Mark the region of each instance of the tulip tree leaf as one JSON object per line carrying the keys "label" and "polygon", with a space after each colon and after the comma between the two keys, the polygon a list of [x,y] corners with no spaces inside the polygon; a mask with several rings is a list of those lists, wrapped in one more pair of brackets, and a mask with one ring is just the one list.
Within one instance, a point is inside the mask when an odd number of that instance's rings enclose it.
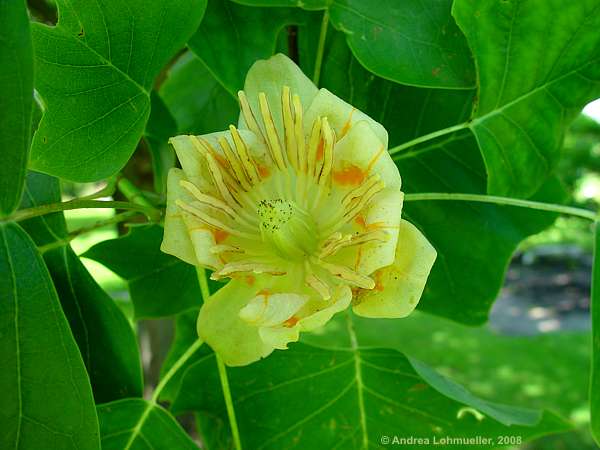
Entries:
{"label": "tulip tree leaf", "polygon": [[18,206],[24,184],[30,144],[30,133],[33,95],[33,53],[27,11],[24,0],[0,2],[0,28],[2,32],[0,39],[0,201],[0,217],[11,213]]}
{"label": "tulip tree leaf", "polygon": [[599,260],[600,242],[600,224],[596,223],[594,227],[595,238],[594,259],[592,278],[591,308],[592,326],[592,354],[591,375],[590,398],[591,424],[592,434],[600,446],[600,264]]}
{"label": "tulip tree leaf", "polygon": [[[461,202],[441,202],[421,201],[404,203],[403,216],[419,227],[439,253],[418,308],[468,324],[479,324],[486,321],[490,309],[503,283],[505,269],[518,243],[529,235],[539,232],[551,224],[556,215],[523,209]],[[333,35],[325,61],[323,79],[324,86],[383,124],[389,132],[390,147],[437,130],[457,124],[466,119],[473,103],[473,92],[454,90],[428,90],[399,85],[379,78],[363,69],[352,56],[340,35]],[[486,190],[486,172],[476,141],[470,130],[463,130],[392,155],[402,176],[404,192],[463,192],[484,194]],[[565,195],[555,179],[547,183],[538,198],[552,201],[561,200]]]}
{"label": "tulip tree leaf", "polygon": [[202,301],[195,268],[170,255],[163,253],[160,249],[164,229],[156,224],[152,226],[134,227],[126,236],[102,242],[89,249],[83,256],[99,262],[123,278],[128,282],[136,319],[145,318],[154,318],[173,315],[200,305]]}
{"label": "tulip tree leaf", "polygon": [[154,177],[154,187],[157,193],[164,193],[166,189],[166,182],[169,169],[175,166],[175,154],[173,149],[168,143],[168,139],[177,134],[177,124],[159,95],[154,90],[151,94],[151,100],[152,110],[144,134],[144,139],[150,152],[152,160],[152,169]]}
{"label": "tulip tree leaf", "polygon": [[[511,435],[520,436],[525,440],[544,434],[567,429],[567,425],[552,414],[495,404],[479,399],[419,362],[418,371],[403,354],[392,350],[376,349],[324,350],[302,344],[293,344],[288,350],[276,353],[257,363],[242,368],[228,368],[229,382],[243,447],[257,449],[298,448],[359,448],[378,447],[382,436],[393,434],[406,437],[419,437],[430,440],[444,436],[462,437]],[[177,398],[172,406],[173,412],[199,411],[214,417],[225,417],[225,410],[214,358],[200,359],[186,371]],[[503,425],[497,418],[512,426]],[[420,373],[427,373],[426,379]]]}
{"label": "tulip tree leaf", "polygon": [[3,402],[0,414],[2,429],[0,436],[0,447],[4,449],[39,449],[60,450],[70,448],[98,450],[100,446],[98,424],[91,388],[82,359],[59,302],[49,274],[33,242],[17,224],[0,224],[0,290],[3,294],[0,303],[0,362],[0,388],[3,393]]}
{"label": "tulip tree leaf", "polygon": [[189,48],[203,61],[214,76],[227,90],[231,95],[237,99],[237,91],[243,88],[246,72],[256,60],[268,58],[275,53],[278,33],[287,25],[301,23],[305,20],[302,11],[288,8],[256,8],[236,4],[228,0],[215,0],[209,2],[204,19],[197,31],[190,39],[188,43]]}
{"label": "tulip tree leaf", "polygon": [[57,27],[33,24],[33,38],[37,71],[36,86],[48,106],[32,144],[31,168],[75,181],[93,181],[108,177],[122,168],[134,151],[142,134],[150,112],[150,91],[154,79],[164,65],[184,44],[199,25],[207,0],[164,0],[148,2],[140,0],[124,2],[117,0],[97,2],[86,0],[58,0],[59,20]]}
{"label": "tulip tree leaf", "polygon": [[169,412],[158,405],[150,403],[142,399],[124,399],[100,405],[97,407],[100,426],[102,450],[157,449],[198,450],[198,448]]}
{"label": "tulip tree leaf", "polygon": [[345,33],[349,45],[354,55],[367,69],[381,77],[400,83],[422,87],[468,89],[475,87],[475,69],[465,37],[459,29],[450,13],[452,4],[452,0],[411,0],[399,2],[392,0],[380,1],[375,8],[372,3],[359,0],[314,1],[278,0],[235,0],[240,3],[257,6],[298,6],[309,10],[322,9],[329,9],[331,22],[335,28]]}
{"label": "tulip tree leaf", "polygon": [[190,52],[180,59],[170,70],[159,92],[162,99],[177,123],[179,134],[203,134],[220,131],[229,124],[236,123],[239,115],[239,107],[236,100],[213,76],[201,60]]}
{"label": "tulip tree leaf", "polygon": [[[131,396],[141,396],[143,387],[139,353],[135,333],[120,309],[95,281],[65,240],[68,235],[63,213],[55,213],[50,215],[27,220],[22,225],[38,245],[55,247],[43,253],[44,259],[55,285],[62,308],[68,320],[88,372],[96,402],[105,402]],[[31,207],[60,201],[60,190],[58,180],[47,175],[29,172],[21,207]]]}
{"label": "tulip tree leaf", "polygon": [[471,127],[479,143],[487,167],[489,192],[500,195],[529,196],[537,190],[557,162],[566,126],[586,103],[600,96],[600,12],[600,0],[585,0],[570,2],[540,0],[534,1],[458,0],[454,3],[453,14],[465,34],[476,59],[479,75],[479,93]]}

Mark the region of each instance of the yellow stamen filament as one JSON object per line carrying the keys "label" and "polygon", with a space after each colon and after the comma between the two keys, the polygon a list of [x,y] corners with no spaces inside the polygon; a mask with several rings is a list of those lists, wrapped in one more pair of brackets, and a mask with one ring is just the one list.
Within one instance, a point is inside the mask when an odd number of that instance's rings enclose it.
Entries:
{"label": "yellow stamen filament", "polygon": [[335,143],[335,134],[326,117],[322,118],[322,136],[324,141],[323,148],[323,164],[319,180],[319,185],[323,187],[328,180],[333,166],[333,150]]}
{"label": "yellow stamen filament", "polygon": [[242,249],[238,247],[229,245],[221,244],[217,244],[219,245],[212,246],[210,249],[210,253],[214,254],[227,253],[244,253],[246,252]]}
{"label": "yellow stamen filament", "polygon": [[307,163],[306,156],[306,148],[304,131],[303,120],[303,111],[300,99],[298,95],[294,93],[293,98],[293,103],[295,115],[294,130],[296,138],[297,151],[298,155],[298,166],[301,172],[306,172]]}
{"label": "yellow stamen filament", "polygon": [[219,270],[214,272],[211,276],[211,279],[216,280],[237,273],[251,272],[256,274],[267,273],[275,275],[282,275],[286,273],[277,269],[270,265],[256,262],[246,261],[238,261],[229,263]]}
{"label": "yellow stamen filament", "polygon": [[257,184],[260,179],[255,163],[249,153],[247,146],[241,137],[237,129],[231,124],[229,128],[234,141],[236,147],[237,153],[246,172],[253,185]]}
{"label": "yellow stamen filament", "polygon": [[364,195],[374,184],[380,180],[379,174],[375,174],[368,177],[366,181],[356,188],[346,194],[342,200],[342,205],[347,208],[354,198],[358,198]]}
{"label": "yellow stamen filament", "polygon": [[280,142],[269,106],[266,97],[265,93],[261,92],[259,95],[259,104],[263,121],[265,128],[268,146],[271,152],[271,155],[276,163],[280,170],[284,170],[286,166],[284,161]]}
{"label": "yellow stamen filament", "polygon": [[305,283],[310,287],[316,291],[324,300],[329,300],[331,297],[330,290],[327,284],[314,274],[309,266],[308,262],[305,262],[306,274],[305,279]]}
{"label": "yellow stamen filament", "polygon": [[354,218],[365,206],[374,196],[384,188],[384,183],[381,181],[379,181],[369,188],[366,193],[359,198],[352,201],[343,219],[344,221],[348,222]]}
{"label": "yellow stamen filament", "polygon": [[208,163],[208,167],[217,188],[219,192],[225,201],[226,202],[231,205],[235,205],[237,203],[233,197],[229,189],[225,183],[223,179],[223,174],[218,164],[212,155],[213,154],[207,153],[206,158]]}
{"label": "yellow stamen filament", "polygon": [[234,173],[237,180],[244,190],[248,191],[251,187],[237,155],[232,149],[229,143],[225,137],[221,136],[218,140],[220,146],[223,151],[228,162]]}
{"label": "yellow stamen filament", "polygon": [[285,86],[284,85],[282,95],[282,114],[284,129],[284,133],[285,143],[288,159],[292,167],[297,168],[298,166],[298,152],[292,107],[289,87]]}
{"label": "yellow stamen filament", "polygon": [[318,148],[320,142],[321,136],[321,119],[319,118],[314,121],[309,140],[308,149],[307,172],[310,177],[315,174],[315,170]]}
{"label": "yellow stamen filament", "polygon": [[263,134],[257,122],[247,99],[243,91],[238,91],[238,96],[243,117],[249,130],[251,131],[258,137],[265,141]]}
{"label": "yellow stamen filament", "polygon": [[376,286],[374,280],[367,276],[362,275],[345,266],[332,264],[320,261],[320,266],[327,270],[334,276],[352,284],[360,288],[367,289],[372,289]]}
{"label": "yellow stamen filament", "polygon": [[224,224],[220,220],[213,217],[203,210],[192,205],[190,205],[180,200],[176,200],[176,205],[194,216],[206,224],[214,228],[222,230],[232,235],[251,239],[254,238],[254,235],[242,232],[229,226]]}

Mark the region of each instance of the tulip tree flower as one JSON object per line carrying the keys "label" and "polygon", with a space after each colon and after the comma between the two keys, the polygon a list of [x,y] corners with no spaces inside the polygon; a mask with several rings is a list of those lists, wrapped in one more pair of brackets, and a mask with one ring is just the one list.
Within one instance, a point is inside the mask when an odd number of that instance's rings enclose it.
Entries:
{"label": "tulip tree flower", "polygon": [[267,60],[256,62],[247,74],[244,90],[238,93],[241,111],[238,126],[229,125],[229,130],[200,136],[178,136],[170,139],[183,169],[171,169],[168,179],[166,220],[162,250],[191,264],[212,270],[212,279],[229,279],[228,283],[204,302],[197,323],[199,336],[217,352],[227,365],[245,365],[267,356],[275,349],[286,349],[289,342],[298,341],[300,332],[313,330],[324,325],[335,314],[351,306],[356,315],[375,318],[401,318],[411,313],[417,305],[437,253],[416,227],[401,218],[402,197],[400,173],[387,152],[388,134],[380,124],[325,89],[318,89],[291,60],[281,54]]}

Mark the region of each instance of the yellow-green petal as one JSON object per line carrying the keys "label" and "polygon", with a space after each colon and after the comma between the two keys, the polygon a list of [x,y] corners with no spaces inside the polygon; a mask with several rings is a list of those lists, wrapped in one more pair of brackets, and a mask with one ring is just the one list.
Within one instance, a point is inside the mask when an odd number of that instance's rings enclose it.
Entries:
{"label": "yellow-green petal", "polygon": [[188,230],[183,218],[183,215],[175,203],[176,199],[187,199],[189,196],[180,185],[180,181],[187,180],[182,170],[174,168],[169,171],[167,183],[167,200],[163,241],[161,245],[161,250],[166,253],[174,256],[192,265],[197,265],[198,263],[192,242],[189,235]]}
{"label": "yellow-green petal", "polygon": [[339,285],[333,290],[332,297],[324,307],[318,303],[313,305],[313,312],[300,320],[298,322],[296,326],[300,328],[301,331],[311,331],[323,326],[333,317],[333,315],[346,309],[350,304],[352,297],[352,293],[350,287],[346,285]]}
{"label": "yellow-green petal", "polygon": [[247,284],[239,280],[231,280],[228,284],[211,296],[201,308],[197,323],[198,335],[205,342],[223,359],[224,363],[230,366],[240,366],[249,364],[269,355],[274,347],[264,342],[259,334],[259,328],[249,324],[240,317],[239,312],[257,295],[257,286]]}
{"label": "yellow-green petal", "polygon": [[413,225],[403,219],[400,224],[400,229],[396,254],[396,259],[392,265],[378,270],[374,275],[376,286],[373,290],[360,291],[353,307],[353,311],[359,316],[374,318],[400,318],[405,317],[411,313],[417,305],[424,289],[428,276],[436,258],[436,251],[423,234]]}
{"label": "yellow-green petal", "polygon": [[280,325],[291,317],[306,304],[309,299],[308,295],[300,295],[292,293],[274,293],[262,292],[251,300],[240,312],[240,317],[248,323],[260,327],[271,327]]}
{"label": "yellow-green petal", "polygon": [[[245,94],[256,118],[260,118],[259,93],[265,93],[279,136],[283,139],[283,130],[281,108],[282,91],[284,86],[289,86],[291,94],[297,94],[305,110],[309,107],[318,91],[316,87],[297,65],[286,56],[282,54],[277,54],[268,59],[255,62],[247,73],[244,88]],[[239,128],[247,128],[241,113],[239,123]]]}
{"label": "yellow-green petal", "polygon": [[362,121],[366,122],[387,150],[388,136],[387,132],[383,126],[356,108],[341,99],[326,89],[319,90],[310,107],[305,114],[305,133],[309,134],[313,121],[319,117],[327,117],[329,123],[333,128],[338,139],[342,139],[345,135],[349,133],[356,124]]}

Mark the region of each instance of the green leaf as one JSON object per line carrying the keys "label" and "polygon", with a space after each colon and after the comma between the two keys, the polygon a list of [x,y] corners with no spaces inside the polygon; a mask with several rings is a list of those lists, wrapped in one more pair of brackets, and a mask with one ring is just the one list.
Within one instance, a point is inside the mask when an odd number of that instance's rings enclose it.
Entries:
{"label": "green leaf", "polygon": [[134,305],[134,315],[136,319],[162,317],[176,314],[200,305],[202,301],[195,268],[170,255],[163,253],[160,249],[163,233],[162,227],[155,225],[142,227],[134,227],[126,236],[102,242],[89,249],[83,256],[99,262],[123,278],[128,282],[132,301]]}
{"label": "green leaf", "polygon": [[144,134],[144,138],[150,152],[152,159],[152,170],[154,177],[154,187],[157,193],[164,193],[166,190],[166,182],[169,169],[175,167],[175,152],[168,143],[169,138],[177,135],[177,125],[173,117],[159,95],[154,91],[151,92],[151,100],[152,110]]}
{"label": "green leaf", "polygon": [[[140,360],[136,337],[129,323],[120,309],[95,281],[65,240],[68,235],[64,218],[61,212],[25,221],[22,225],[39,246],[50,245],[56,247],[44,253],[44,259],[54,282],[62,308],[68,320],[89,375],[96,402],[105,402],[131,396],[141,396],[143,387]],[[58,179],[31,171],[28,175],[22,206],[31,207],[60,201],[60,191]]]}
{"label": "green leaf", "polygon": [[90,384],[84,365],[66,319],[63,314],[48,272],[32,241],[17,224],[0,224],[0,292],[4,293],[0,306],[0,359],[2,366],[0,373],[0,388],[3,393],[3,404],[0,414],[3,430],[0,436],[0,447],[37,450],[41,448],[61,450],[66,448],[89,449],[99,449],[99,429]]}
{"label": "green leaf", "polygon": [[381,2],[374,8],[372,3],[359,0],[343,0],[337,1],[315,0],[304,2],[293,0],[235,0],[240,3],[257,6],[298,6],[309,10],[320,9],[329,9],[331,23],[338,30],[344,32],[354,55],[367,69],[381,77],[403,84],[425,87],[463,89],[473,88],[475,84],[475,71],[466,39],[451,16],[451,0],[435,1],[411,0],[399,2],[392,0]]}
{"label": "green leaf", "polygon": [[33,93],[33,53],[27,11],[24,0],[0,1],[0,28],[2,32],[0,39],[0,201],[0,217],[11,214],[19,203],[24,183],[29,152]]}
{"label": "green leaf", "polygon": [[[439,253],[418,308],[468,324],[479,324],[485,321],[502,284],[506,267],[518,243],[527,236],[539,232],[551,224],[556,215],[521,209],[474,203],[421,201],[404,203],[403,216],[420,228]],[[363,69],[351,55],[340,34],[331,36],[331,44],[325,56],[323,85],[344,99],[382,123],[388,131],[391,147],[437,130],[455,125],[466,119],[473,101],[473,91],[419,89],[396,84],[379,78]],[[408,193],[440,192],[485,193],[487,177],[484,164],[475,139],[469,130],[462,130],[412,147],[393,155],[403,180],[403,190]],[[563,190],[555,180],[550,180],[536,198],[542,200],[559,201],[564,198]]]}
{"label": "green leaf", "polygon": [[166,79],[160,89],[160,95],[176,122],[179,134],[204,134],[223,130],[229,123],[236,123],[239,113],[239,107],[237,101],[212,75],[202,61],[189,51],[169,71]]}
{"label": "green leaf", "polygon": [[[100,427],[102,450],[153,449],[197,450],[198,448],[177,422],[171,414],[158,405],[150,403],[142,399],[125,399],[97,406]],[[139,425],[141,418],[145,418],[140,428]]]}
{"label": "green leaf", "polygon": [[47,108],[33,141],[31,160],[31,168],[75,181],[93,181],[111,176],[122,168],[134,151],[143,132],[150,110],[150,92],[153,81],[161,69],[184,44],[196,29],[204,12],[206,0],[164,0],[149,2],[138,0],[123,2],[116,0],[97,2],[86,0],[57,0],[60,15],[57,27],[33,24],[33,37],[37,72],[36,87],[47,103]]}
{"label": "green leaf", "polygon": [[591,309],[592,331],[592,357],[591,370],[590,393],[591,427],[592,435],[600,446],[600,304],[600,264],[599,260],[600,242],[600,224],[597,222],[594,226],[595,239],[594,252],[594,260],[592,278]]}
{"label": "green leaf", "polygon": [[470,127],[476,135],[485,161],[488,174],[488,191],[495,194],[513,196],[529,196],[539,188],[558,160],[566,126],[586,103],[600,95],[600,34],[596,32],[600,27],[600,0],[584,0],[573,2],[538,0],[533,1],[457,0],[454,4],[453,13],[473,50],[478,70],[479,86],[478,100]]}
{"label": "green leaf", "polygon": [[[461,391],[458,401],[447,397],[437,389],[442,384],[456,388],[454,384],[436,374],[436,385],[432,386],[416,371],[405,356],[393,350],[353,348],[349,350],[326,350],[295,343],[289,350],[277,352],[263,361],[241,368],[229,368],[228,373],[237,420],[244,447],[256,449],[284,448],[356,448],[379,447],[381,436],[418,437],[431,440],[445,436],[462,437],[511,435],[520,436],[525,440],[541,434],[565,430],[565,424],[549,412],[536,424],[537,414],[526,410],[484,402],[490,411],[514,424],[508,428],[489,415],[481,417],[482,411],[476,411],[483,401]],[[172,408],[175,413],[191,410],[209,413],[213,416],[223,417],[225,413],[215,361],[211,358],[197,362],[186,371],[178,397]],[[206,389],[196,389],[201,382]],[[428,368],[428,377],[433,372]]]}
{"label": "green leaf", "polygon": [[[208,5],[205,16],[198,30],[189,40],[188,46],[202,61],[219,82],[237,99],[237,91],[243,88],[246,72],[256,60],[268,58],[275,53],[278,34],[284,29],[286,25],[302,23],[304,15],[301,10],[286,8],[256,8],[239,5],[228,0],[211,0]],[[221,124],[220,129],[224,128],[227,124]]]}

